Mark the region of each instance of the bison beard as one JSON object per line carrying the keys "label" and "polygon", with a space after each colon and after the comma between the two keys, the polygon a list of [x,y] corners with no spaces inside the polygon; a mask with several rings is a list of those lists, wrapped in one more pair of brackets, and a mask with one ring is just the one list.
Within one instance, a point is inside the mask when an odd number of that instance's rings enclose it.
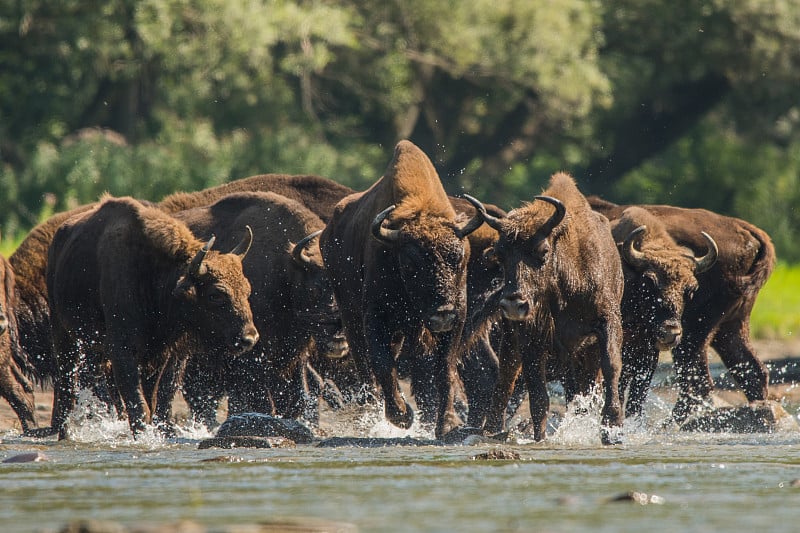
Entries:
{"label": "bison beard", "polygon": [[[469,250],[465,237],[482,223],[477,216],[461,227],[456,222],[456,215],[431,162],[421,150],[408,141],[401,141],[396,147],[394,157],[385,174],[367,191],[350,195],[337,204],[332,218],[319,240],[325,264],[332,278],[349,345],[363,379],[371,383],[375,379],[382,389],[386,417],[393,424],[407,429],[413,422],[413,412],[399,390],[394,349],[401,343],[414,345],[403,348],[414,355],[428,352],[419,342],[425,329],[431,333],[434,341],[429,360],[434,368],[426,368],[436,389],[436,435],[441,436],[461,424],[453,406],[458,345],[466,315],[466,266]],[[412,372],[412,388],[419,384],[425,377],[422,372]]]}

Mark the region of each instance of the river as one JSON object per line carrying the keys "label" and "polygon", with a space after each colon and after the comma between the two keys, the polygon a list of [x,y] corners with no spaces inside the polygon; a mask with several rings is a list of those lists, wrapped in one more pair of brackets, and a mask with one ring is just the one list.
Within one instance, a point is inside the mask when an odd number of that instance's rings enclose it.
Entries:
{"label": "river", "polygon": [[[77,421],[71,441],[23,438],[14,430],[0,432],[0,460],[35,451],[43,461],[0,464],[0,532],[56,531],[70,521],[87,518],[133,523],[170,523],[188,519],[212,528],[286,520],[322,519],[351,525],[350,531],[511,532],[722,532],[791,532],[800,530],[800,451],[800,433],[795,431],[743,434],[682,432],[664,424],[669,405],[650,395],[645,420],[626,423],[623,444],[605,447],[599,443],[596,407],[587,414],[552,417],[547,441],[537,444],[521,438],[504,444],[480,441],[472,445],[321,448],[315,445],[267,449],[197,449],[200,441],[212,435],[202,427],[184,426],[176,438],[165,439],[152,430],[135,442],[127,431],[127,424],[95,412]],[[323,436],[343,435],[430,438],[430,429],[416,426],[405,432],[392,427],[376,412],[348,412],[329,419],[319,428]],[[499,450],[519,457],[515,459],[486,460],[479,455]],[[796,419],[798,405],[784,405]]]}

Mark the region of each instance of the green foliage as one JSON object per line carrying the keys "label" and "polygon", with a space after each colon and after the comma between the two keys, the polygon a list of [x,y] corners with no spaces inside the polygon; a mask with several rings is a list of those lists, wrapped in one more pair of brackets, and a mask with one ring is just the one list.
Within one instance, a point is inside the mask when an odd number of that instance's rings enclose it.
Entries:
{"label": "green foliage", "polygon": [[790,266],[786,264],[779,264],[766,284],[760,292],[751,316],[751,333],[754,337],[781,340],[790,340],[800,335],[800,293],[797,289],[800,285],[800,266]]}

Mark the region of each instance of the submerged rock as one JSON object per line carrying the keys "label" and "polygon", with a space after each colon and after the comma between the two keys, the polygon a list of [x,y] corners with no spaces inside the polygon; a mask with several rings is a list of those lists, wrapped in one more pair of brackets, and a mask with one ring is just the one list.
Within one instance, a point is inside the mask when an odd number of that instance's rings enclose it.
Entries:
{"label": "submerged rock", "polygon": [[780,431],[799,431],[800,427],[794,417],[787,412],[780,404],[774,401],[755,401],[746,406],[734,407],[719,407],[707,412],[694,416],[681,425],[681,430],[688,431],[746,433],[768,433]]}
{"label": "submerged rock", "polygon": [[217,430],[216,437],[239,437],[243,436],[266,437],[284,437],[300,444],[310,444],[314,439],[313,432],[307,427],[294,419],[287,419],[259,413],[244,413],[228,417]]}
{"label": "submerged rock", "polygon": [[478,454],[472,457],[473,460],[520,460],[521,458],[520,454],[512,450],[496,449],[492,450],[484,453]]}
{"label": "submerged rock", "polygon": [[269,437],[247,436],[229,436],[225,437],[214,437],[201,441],[198,446],[199,449],[218,448],[228,449],[239,448],[291,448],[296,446],[295,442],[284,437]]}
{"label": "submerged rock", "polygon": [[2,461],[4,463],[16,463],[39,462],[44,462],[50,460],[48,456],[41,452],[32,452],[24,453],[13,456],[7,458]]}
{"label": "submerged rock", "polygon": [[317,447],[328,448],[341,447],[345,446],[367,448],[374,448],[394,446],[441,446],[445,444],[440,440],[418,439],[409,437],[395,438],[372,438],[350,437],[333,437],[317,443]]}

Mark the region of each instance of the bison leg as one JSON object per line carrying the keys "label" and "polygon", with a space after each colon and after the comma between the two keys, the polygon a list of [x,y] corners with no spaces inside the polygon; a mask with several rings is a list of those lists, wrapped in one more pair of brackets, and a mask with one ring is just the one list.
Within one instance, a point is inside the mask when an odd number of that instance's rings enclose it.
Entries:
{"label": "bison leg", "polygon": [[369,358],[375,378],[383,393],[385,415],[388,421],[399,428],[407,429],[412,425],[414,416],[411,407],[405,400],[398,386],[397,370],[392,351],[392,336],[383,325],[385,321],[380,318],[370,319],[365,330],[368,347]]}
{"label": "bison leg", "polygon": [[520,355],[519,336],[518,326],[503,320],[504,330],[498,355],[499,361],[498,375],[487,411],[484,429],[485,433],[494,434],[504,430],[505,426],[505,413],[519,375],[522,369],[522,364]]}
{"label": "bison leg", "polygon": [[632,334],[625,335],[622,353],[622,370],[620,375],[619,392],[620,399],[624,398],[627,389],[627,399],[625,403],[625,417],[632,417],[641,415],[646,398],[649,391],[654,373],[657,367],[659,352],[653,343]]}
{"label": "bison leg", "polygon": [[204,357],[198,356],[192,356],[187,363],[187,367],[181,387],[185,401],[189,407],[193,420],[205,425],[207,429],[211,430],[217,427],[217,410],[220,401],[225,393],[225,381],[221,372],[212,365],[211,361]]}
{"label": "bison leg", "polygon": [[[622,364],[621,348],[622,344],[622,328],[619,316],[609,316],[599,340],[600,353],[600,366],[604,381],[605,398],[602,413],[602,427],[606,428],[610,426],[621,427],[623,423],[623,416],[619,396],[619,382]],[[601,429],[601,439],[604,444],[611,444],[615,443],[606,429]]]}
{"label": "bison leg", "polygon": [[723,323],[718,330],[713,339],[711,345],[717,352],[725,365],[742,389],[748,401],[765,400],[768,395],[768,372],[766,367],[757,357],[750,341],[749,320],[736,320]]}
{"label": "bison leg", "polygon": [[[684,328],[684,337],[680,344],[673,349],[673,363],[679,387],[679,396],[673,409],[672,416],[675,421],[680,424],[689,416],[696,407],[707,401],[713,389],[713,381],[709,372],[707,351],[710,333],[709,329],[698,327],[694,331]],[[684,322],[689,322],[684,316]]]}
{"label": "bison leg", "polygon": [[[112,363],[112,367],[115,383],[121,397],[127,413],[130,429],[135,437],[145,429],[149,411],[143,391],[139,368],[137,362],[137,355],[143,351],[135,348],[133,342],[124,342],[124,336],[118,336],[115,340],[108,343],[107,352]],[[113,337],[111,332],[108,337]]]}
{"label": "bison leg", "polygon": [[499,360],[490,343],[488,331],[479,337],[462,360],[461,369],[461,378],[463,382],[469,408],[467,425],[474,427],[482,426],[488,410],[494,385],[498,378],[499,368]]}
{"label": "bison leg", "polygon": [[24,433],[27,433],[32,430],[37,428],[33,392],[33,388],[30,382],[17,367],[13,361],[7,361],[9,362],[0,369],[0,395],[7,400],[19,419]]}
{"label": "bison leg", "polygon": [[455,402],[456,386],[458,378],[456,359],[458,354],[456,348],[460,339],[460,327],[452,331],[439,335],[436,350],[434,364],[434,380],[436,385],[437,413],[437,420],[435,436],[440,438],[464,424],[455,410]]}

